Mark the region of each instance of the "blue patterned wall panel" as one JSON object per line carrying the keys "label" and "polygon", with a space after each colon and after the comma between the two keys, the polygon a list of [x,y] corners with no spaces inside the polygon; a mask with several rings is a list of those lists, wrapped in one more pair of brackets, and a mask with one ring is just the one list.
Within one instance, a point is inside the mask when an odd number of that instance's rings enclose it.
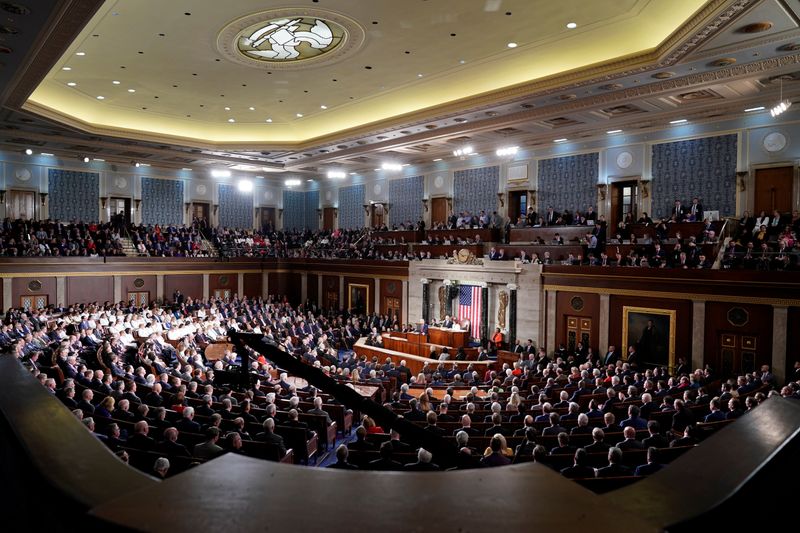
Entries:
{"label": "blue patterned wall panel", "polygon": [[182,180],[170,180],[149,178],[143,177],[141,183],[142,215],[142,224],[179,225],[183,223],[184,184]]}
{"label": "blue patterned wall panel", "polygon": [[338,227],[342,229],[359,229],[364,227],[364,222],[365,186],[361,184],[345,187],[341,187],[338,192],[338,211],[339,223]]}
{"label": "blue patterned wall panel", "polygon": [[462,170],[454,172],[454,211],[458,213],[468,211],[473,214],[479,214],[482,209],[490,213],[496,210],[498,200],[497,196],[499,180],[499,166],[486,167]]}
{"label": "blue patterned wall panel", "polygon": [[389,217],[393,226],[398,226],[402,223],[410,222],[413,224],[422,218],[423,214],[422,209],[422,201],[424,194],[424,176],[416,176],[407,178],[392,180],[389,183],[389,201],[392,205],[390,210]]}
{"label": "blue patterned wall panel", "polygon": [[51,219],[56,219],[66,222],[76,220],[87,222],[97,222],[99,218],[99,173],[79,172],[54,169],[48,169],[49,215]]}
{"label": "blue patterned wall panel", "polygon": [[305,192],[304,222],[304,226],[310,230],[315,231],[319,229],[319,214],[317,210],[319,209],[319,190],[314,190]]}
{"label": "blue patterned wall panel", "polygon": [[735,215],[735,191],[737,156],[737,134],[652,145],[652,213],[657,216],[668,216],[674,204],[675,199],[680,199],[684,205],[690,204],[693,197],[697,195],[705,210],[719,210],[720,216]]}
{"label": "blue patterned wall panel", "polygon": [[219,184],[219,224],[221,227],[245,229],[249,229],[253,228],[253,192],[246,193],[239,191],[236,185]]}
{"label": "blue patterned wall panel", "polygon": [[319,216],[317,211],[319,204],[319,191],[299,191],[283,190],[283,228],[288,230],[295,229],[302,229],[307,228],[311,230],[317,230],[319,227]]}
{"label": "blue patterned wall panel", "polygon": [[551,206],[558,212],[565,210],[585,212],[590,205],[596,209],[596,189],[599,173],[599,153],[585,154],[540,160],[538,164],[538,211],[544,211]]}

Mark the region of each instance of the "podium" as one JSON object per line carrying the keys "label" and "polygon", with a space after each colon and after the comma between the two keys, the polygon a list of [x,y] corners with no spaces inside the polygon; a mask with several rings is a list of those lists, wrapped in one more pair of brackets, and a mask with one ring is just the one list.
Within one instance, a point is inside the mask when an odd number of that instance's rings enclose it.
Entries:
{"label": "podium", "polygon": [[448,328],[430,327],[428,331],[431,343],[456,348],[466,346],[469,339],[469,332],[464,330],[453,330]]}

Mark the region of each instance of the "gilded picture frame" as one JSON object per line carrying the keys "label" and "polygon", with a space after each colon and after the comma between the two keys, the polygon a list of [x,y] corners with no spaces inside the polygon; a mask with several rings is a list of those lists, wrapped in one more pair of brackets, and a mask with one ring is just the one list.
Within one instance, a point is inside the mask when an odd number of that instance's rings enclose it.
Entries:
{"label": "gilded picture frame", "polygon": [[368,314],[370,306],[370,287],[366,284],[348,283],[348,309],[352,311],[357,308],[363,313]]}
{"label": "gilded picture frame", "polygon": [[636,346],[639,359],[639,366],[665,365],[671,370],[675,367],[676,310],[629,306],[624,306],[623,309],[621,353],[627,358],[628,346]]}

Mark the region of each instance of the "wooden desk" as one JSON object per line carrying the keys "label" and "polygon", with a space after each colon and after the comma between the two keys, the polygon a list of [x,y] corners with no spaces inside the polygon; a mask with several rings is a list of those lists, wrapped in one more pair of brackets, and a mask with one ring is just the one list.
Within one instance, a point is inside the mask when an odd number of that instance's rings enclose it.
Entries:
{"label": "wooden desk", "polygon": [[500,231],[496,228],[477,228],[473,229],[461,229],[427,230],[427,236],[429,240],[433,238],[442,239],[450,237],[458,239],[475,239],[479,236],[482,242],[496,242],[500,240]]}
{"label": "wooden desk", "polygon": [[433,327],[429,327],[429,335],[431,343],[456,348],[458,348],[466,345],[469,339],[469,332],[461,330],[458,331],[446,328]]}
{"label": "wooden desk", "polygon": [[235,346],[231,343],[223,342],[219,342],[217,343],[209,344],[205,349],[204,353],[207,360],[212,361],[221,360],[227,350],[233,351]]}
{"label": "wooden desk", "polygon": [[511,228],[509,242],[512,244],[529,244],[536,239],[540,238],[544,240],[546,244],[551,244],[556,233],[563,238],[565,244],[571,241],[575,241],[585,237],[586,233],[592,231],[594,227],[584,226],[543,226],[541,227],[527,227]]}
{"label": "wooden desk", "polygon": [[389,231],[373,231],[370,235],[372,239],[393,239],[399,243],[403,238],[406,243],[413,243],[422,241],[425,233],[421,230],[391,230]]}
{"label": "wooden desk", "polygon": [[[408,340],[401,337],[395,337],[383,335],[383,343],[385,348],[395,351],[405,353],[416,355],[428,358],[431,352],[431,348],[435,349],[437,354],[436,359],[437,359],[443,348],[447,347],[450,353],[451,358],[455,357],[457,349],[451,346],[425,342],[413,342],[417,339]],[[478,355],[478,348],[464,348],[467,360],[476,360]]]}
{"label": "wooden desk", "polygon": [[412,250],[415,254],[419,252],[430,252],[432,258],[437,258],[441,256],[446,257],[452,257],[454,251],[459,251],[462,249],[466,249],[473,253],[478,258],[482,258],[484,254],[484,248],[482,244],[474,245],[434,245],[412,244]]}
{"label": "wooden desk", "polygon": [[[425,364],[434,369],[440,364],[440,361],[419,356],[395,351],[384,348],[379,348],[365,345],[366,337],[361,337],[355,344],[353,348],[356,354],[360,356],[365,355],[370,358],[376,355],[381,362],[388,358],[397,365],[402,361],[406,361],[406,365],[411,371],[413,376],[416,376],[422,369]],[[466,369],[469,365],[473,365],[476,370],[482,374],[495,362],[493,361],[454,361],[450,360],[443,363],[449,367],[454,364],[460,369]]]}

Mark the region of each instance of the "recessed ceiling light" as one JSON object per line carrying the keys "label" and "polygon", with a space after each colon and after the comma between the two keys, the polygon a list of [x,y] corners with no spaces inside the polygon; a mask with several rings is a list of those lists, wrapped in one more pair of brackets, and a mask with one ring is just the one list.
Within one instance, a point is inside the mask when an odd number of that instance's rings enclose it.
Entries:
{"label": "recessed ceiling light", "polygon": [[40,155],[45,156],[51,157],[55,154],[42,152]]}
{"label": "recessed ceiling light", "polygon": [[303,114],[299,113],[297,113],[296,116],[298,118],[302,118],[303,116]]}
{"label": "recessed ceiling light", "polygon": [[272,123],[273,120],[271,118],[267,118],[266,121],[268,123]]}
{"label": "recessed ceiling light", "polygon": [[249,107],[250,112],[251,111],[255,111],[255,107],[251,107],[253,106]]}
{"label": "recessed ceiling light", "polygon": [[462,59],[458,62],[461,64],[465,64],[466,62],[466,61]]}
{"label": "recessed ceiling light", "polygon": [[315,180],[311,179],[307,179],[306,182],[312,182]]}
{"label": "recessed ceiling light", "polygon": [[500,148],[496,150],[496,155],[499,157],[514,155],[518,152],[519,148],[518,146],[512,146]]}
{"label": "recessed ceiling light", "polygon": [[228,121],[230,123],[234,123],[235,121],[235,119],[233,118],[229,118]]}
{"label": "recessed ceiling light", "polygon": [[100,162],[105,162],[105,159],[99,158],[93,158],[93,161]]}
{"label": "recessed ceiling light", "polygon": [[328,108],[326,105],[321,105],[320,108],[324,110]]}
{"label": "recessed ceiling light", "polygon": [[301,181],[298,179],[288,179],[284,181],[285,185],[289,187],[296,186],[301,184]]}
{"label": "recessed ceiling light", "polygon": [[570,22],[566,24],[566,27],[569,29],[575,29],[577,26],[578,25],[574,22]]}
{"label": "recessed ceiling light", "polygon": [[96,98],[99,100],[103,100],[106,98],[103,96],[97,96]]}
{"label": "recessed ceiling light", "polygon": [[121,83],[121,82],[117,80],[114,80],[113,79],[112,84],[116,85],[120,85]]}
{"label": "recessed ceiling light", "polygon": [[70,67],[66,66],[61,68],[63,69],[61,70],[66,71],[70,71],[73,69]]}
{"label": "recessed ceiling light", "polygon": [[616,130],[611,130],[607,131],[607,134],[615,134],[620,133],[623,131],[620,129],[614,129]]}
{"label": "recessed ceiling light", "polygon": [[212,170],[211,172],[211,176],[217,178],[226,178],[231,176],[231,174],[230,170]]}
{"label": "recessed ceiling light", "polygon": [[84,163],[88,163],[90,160],[91,159],[87,156],[84,156],[82,160]]}
{"label": "recessed ceiling light", "polygon": [[679,119],[677,120],[673,120],[668,123],[672,124],[682,124],[687,122],[687,119]]}
{"label": "recessed ceiling light", "polygon": [[567,138],[561,138],[559,139],[555,139],[554,142],[559,143],[564,142],[568,140]]}
{"label": "recessed ceiling light", "polygon": [[78,52],[74,55],[79,56],[84,56],[87,54],[84,52]]}
{"label": "recessed ceiling light", "polygon": [[68,82],[67,85],[71,87],[74,87],[78,84],[75,82]]}
{"label": "recessed ceiling light", "polygon": [[128,89],[128,92],[130,93],[134,93],[137,91],[134,89]]}
{"label": "recessed ceiling light", "polygon": [[33,154],[33,150],[29,148],[25,150],[25,154],[27,155],[31,155]]}
{"label": "recessed ceiling light", "polygon": [[745,112],[752,112],[765,110],[765,107],[763,106],[760,106],[756,107],[745,109]]}
{"label": "recessed ceiling light", "polygon": [[435,158],[437,159],[433,159],[433,163],[434,162],[442,161],[442,158]]}
{"label": "recessed ceiling light", "polygon": [[225,108],[224,106],[224,110],[229,111],[231,110],[231,108],[226,106]]}
{"label": "recessed ceiling light", "polygon": [[509,42],[507,45],[508,48],[515,48],[519,45],[515,42]]}
{"label": "recessed ceiling light", "polygon": [[185,167],[183,168],[182,169],[182,170],[186,171],[190,171],[193,169]]}
{"label": "recessed ceiling light", "polygon": [[237,187],[240,192],[251,192],[253,189],[253,185],[252,181],[248,180],[241,180],[237,183]]}
{"label": "recessed ceiling light", "polygon": [[422,73],[418,73],[417,75],[419,78],[423,77],[423,74]]}

